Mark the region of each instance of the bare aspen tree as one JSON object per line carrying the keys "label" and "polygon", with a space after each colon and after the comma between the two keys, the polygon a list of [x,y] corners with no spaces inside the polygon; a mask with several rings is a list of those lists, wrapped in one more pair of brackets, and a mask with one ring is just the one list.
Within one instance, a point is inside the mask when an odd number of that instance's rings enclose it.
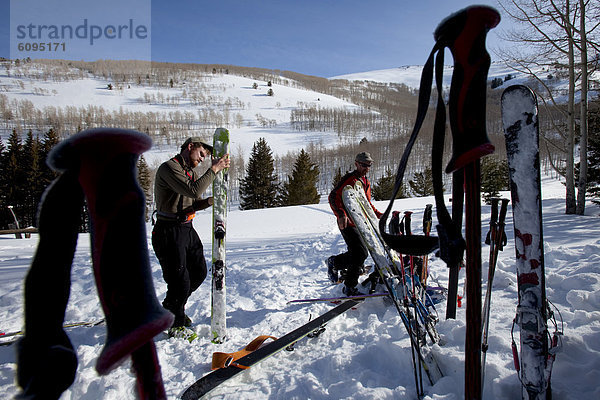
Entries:
{"label": "bare aspen tree", "polygon": [[[566,182],[566,200],[565,205],[567,214],[584,214],[587,167],[587,96],[589,83],[588,77],[591,72],[588,67],[587,50],[590,46],[598,51],[598,7],[593,0],[500,0],[499,4],[505,12],[516,24],[516,28],[504,32],[503,39],[516,45],[498,51],[500,57],[511,67],[530,76],[537,84],[533,89],[546,107],[563,112],[561,119],[567,124],[554,123],[552,132],[542,132],[546,146],[561,152],[565,155],[564,165],[554,166],[564,175]],[[568,76],[567,106],[566,113],[559,103],[559,94],[539,71],[555,69],[566,69]],[[577,199],[575,192],[576,137],[576,121],[580,122],[579,152],[580,174]],[[581,104],[576,118],[576,91],[580,91]]]}

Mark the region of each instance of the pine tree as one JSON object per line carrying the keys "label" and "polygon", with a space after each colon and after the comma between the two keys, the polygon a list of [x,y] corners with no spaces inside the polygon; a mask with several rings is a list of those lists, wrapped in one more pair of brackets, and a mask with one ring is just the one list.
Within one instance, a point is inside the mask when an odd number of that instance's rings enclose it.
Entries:
{"label": "pine tree", "polygon": [[25,199],[23,221],[22,223],[23,227],[36,225],[36,214],[45,186],[42,178],[43,170],[40,158],[40,150],[41,144],[38,138],[33,136],[31,129],[27,134],[27,138],[23,147],[23,152],[22,159],[25,167],[26,187],[24,195]]}
{"label": "pine tree", "polygon": [[312,163],[309,155],[302,149],[295,163],[291,176],[288,176],[288,182],[283,185],[281,197],[281,204],[285,206],[309,204],[315,204],[319,203],[320,199],[317,188],[317,183],[319,175],[319,168],[316,164]]}
{"label": "pine tree", "polygon": [[152,177],[148,166],[143,155],[141,155],[137,163],[137,176],[138,182],[145,196],[145,218],[146,222],[149,221],[149,210],[151,209],[153,200]]}
{"label": "pine tree", "polygon": [[275,207],[277,204],[277,199],[279,188],[274,170],[274,161],[271,150],[264,138],[260,138],[253,146],[249,160],[246,169],[246,176],[240,182],[240,209],[245,210]]}
{"label": "pine tree", "polygon": [[486,203],[491,205],[491,198],[500,196],[498,192],[509,189],[509,174],[507,160],[500,160],[494,157],[489,156],[487,157],[483,157],[481,161],[481,189],[482,195]]}
{"label": "pine tree", "polygon": [[6,174],[5,166],[6,154],[6,147],[1,138],[0,139],[0,229],[7,228],[8,220],[6,193],[7,193],[6,186],[7,183],[5,178]]}
{"label": "pine tree", "polygon": [[430,196],[434,195],[432,171],[430,167],[428,167],[422,172],[415,173],[413,180],[409,180],[409,184],[412,191],[415,196],[419,197]]}
{"label": "pine tree", "polygon": [[8,140],[7,150],[5,154],[5,161],[2,179],[2,188],[5,195],[5,203],[3,207],[12,206],[15,213],[20,222],[25,214],[25,194],[28,188],[25,187],[26,183],[26,176],[22,158],[23,150],[23,146],[20,136],[14,128]]}
{"label": "pine tree", "polygon": [[42,160],[43,171],[42,176],[43,183],[44,187],[46,187],[59,175],[48,167],[46,163],[47,156],[54,146],[56,146],[60,141],[58,136],[54,130],[50,129],[49,131],[45,133],[42,142],[40,150],[40,160]]}
{"label": "pine tree", "polygon": [[[388,200],[392,197],[395,185],[395,175],[390,168],[387,168],[385,174],[377,180],[377,182],[373,185],[372,192],[374,200]],[[403,183],[402,186],[398,192],[396,196],[397,199],[404,198],[408,198],[406,187]]]}
{"label": "pine tree", "polygon": [[332,190],[335,189],[340,182],[342,178],[341,168],[338,168],[334,177],[332,181]]}

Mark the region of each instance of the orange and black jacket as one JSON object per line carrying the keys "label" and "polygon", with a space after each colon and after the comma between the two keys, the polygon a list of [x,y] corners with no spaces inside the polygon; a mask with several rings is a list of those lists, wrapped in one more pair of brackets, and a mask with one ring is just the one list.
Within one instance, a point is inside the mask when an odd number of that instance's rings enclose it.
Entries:
{"label": "orange and black jacket", "polygon": [[377,210],[371,202],[371,186],[369,181],[366,176],[361,178],[360,179],[356,170],[346,174],[331,192],[329,195],[328,200],[331,208],[336,217],[339,217],[345,215],[350,219],[349,226],[355,226],[347,212],[344,206],[342,196],[343,189],[348,185],[353,186],[359,180],[360,180],[364,188],[366,196],[370,204],[378,218],[383,214]]}

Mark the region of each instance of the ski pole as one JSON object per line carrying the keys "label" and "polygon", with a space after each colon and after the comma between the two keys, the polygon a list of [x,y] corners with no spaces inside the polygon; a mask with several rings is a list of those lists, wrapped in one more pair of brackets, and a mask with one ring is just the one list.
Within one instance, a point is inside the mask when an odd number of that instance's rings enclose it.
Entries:
{"label": "ski pole", "polygon": [[482,389],[485,382],[485,365],[488,346],[489,322],[491,303],[491,297],[493,280],[498,256],[498,252],[503,246],[502,242],[504,234],[504,221],[507,209],[508,199],[502,199],[502,204],[500,210],[500,216],[498,216],[498,210],[499,198],[491,198],[491,210],[490,229],[485,242],[490,245],[490,249],[487,284],[482,317],[483,322],[482,335],[482,359],[481,363],[482,367]]}
{"label": "ski pole", "polygon": [[77,173],[65,170],[44,192],[38,215],[39,242],[35,254],[24,283],[24,335],[17,347],[17,383],[23,390],[22,397],[27,398],[58,398],[75,380],[77,365],[76,353],[63,327],[65,312],[69,297],[71,267],[77,243],[78,231],[84,200],[83,192],[77,181]]}
{"label": "ski pole", "polygon": [[[458,287],[460,270],[463,265],[463,250],[464,242],[457,229],[462,226],[464,198],[464,171],[461,169],[453,173],[452,183],[453,187],[452,192],[452,216],[450,221],[447,221],[448,229],[441,224],[437,226],[438,232],[445,232],[444,236],[440,234],[440,238],[448,237],[446,245],[441,247],[441,252],[442,258],[447,264],[449,270],[448,291],[446,314],[446,319],[455,319],[457,306],[461,307],[462,296],[458,297]],[[448,254],[444,253],[445,248]],[[439,162],[441,166],[441,158]]]}
{"label": "ski pole", "polygon": [[494,251],[496,243],[496,239],[498,226],[498,212],[499,198],[491,198],[491,208],[490,229],[487,234],[485,241],[490,247],[489,254],[487,284],[482,317],[483,322],[482,337],[482,381],[484,374],[484,370],[487,347],[487,330],[489,315],[489,310],[491,298],[491,287],[495,266],[495,256]]}
{"label": "ski pole", "polygon": [[[144,197],[135,175],[135,164],[140,154],[150,148],[152,142],[148,136],[138,132],[118,129],[99,128],[81,132],[68,138],[54,148],[48,158],[49,165],[61,174],[45,193],[40,214],[40,243],[26,282],[26,335],[20,348],[19,365],[19,385],[28,388],[49,378],[37,378],[29,363],[30,353],[37,345],[27,345],[36,334],[53,338],[48,353],[56,357],[56,348],[73,350],[62,328],[70,283],[69,274],[75,248],[84,195],[87,201],[91,224],[92,260],[97,289],[106,320],[108,338],[95,366],[99,374],[106,374],[131,355],[137,376],[139,395],[142,399],[166,399],[153,337],[171,325],[174,317],[159,305],[153,286],[148,255],[144,216]],[[65,390],[75,377],[76,359],[73,367],[57,364],[52,370],[63,371],[56,384],[48,386]],[[45,290],[35,291],[33,296],[42,300],[34,300],[29,293],[40,286],[49,288],[51,296],[39,295]],[[74,357],[61,350],[59,355],[63,364],[73,362]],[[38,394],[47,395],[48,388],[41,387]],[[43,268],[50,258],[54,268]],[[56,331],[58,335],[47,335],[48,328]],[[38,325],[47,320],[48,326]]]}
{"label": "ski pole", "polygon": [[[465,344],[465,399],[481,399],[481,230],[480,177],[480,158],[494,151],[494,147],[488,139],[486,131],[486,95],[487,75],[490,63],[490,57],[485,48],[485,41],[488,31],[499,24],[500,14],[492,8],[483,6],[471,6],[453,15],[440,24],[434,34],[437,42],[441,42],[450,49],[454,59],[454,65],[449,98],[449,114],[452,137],[453,155],[446,168],[447,173],[464,169],[465,197],[465,230],[467,285],[467,328]],[[438,135],[442,134],[438,128]]]}

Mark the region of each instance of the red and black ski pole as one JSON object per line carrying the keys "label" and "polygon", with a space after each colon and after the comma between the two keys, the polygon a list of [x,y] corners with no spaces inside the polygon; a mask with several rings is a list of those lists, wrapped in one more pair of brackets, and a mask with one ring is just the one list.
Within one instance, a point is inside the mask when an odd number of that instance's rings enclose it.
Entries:
{"label": "red and black ski pole", "polygon": [[[77,360],[62,326],[70,285],[70,274],[84,195],[89,209],[94,274],[99,296],[106,319],[107,339],[96,365],[97,372],[105,375],[130,356],[137,376],[139,398],[144,399],[162,399],[166,398],[153,338],[172,324],[173,316],[158,304],[150,270],[144,215],[144,196],[137,182],[135,167],[139,155],[150,148],[152,140],[146,135],[134,131],[101,128],[85,131],[69,137],[54,148],[48,158],[49,165],[61,174],[45,193],[39,217],[40,242],[25,284],[25,336],[19,349],[18,380],[25,393],[44,398],[58,397],[73,382]],[[48,379],[55,376],[58,384],[43,385]],[[51,367],[50,375],[43,367]],[[32,353],[41,348],[42,353]]]}
{"label": "red and black ski pole", "polygon": [[[439,246],[440,256],[449,267],[457,269],[461,262],[466,248],[467,290],[468,301],[467,316],[465,399],[481,399],[481,271],[480,158],[495,151],[486,134],[486,88],[490,59],[485,46],[487,32],[500,22],[500,15],[495,9],[485,6],[472,6],[451,15],[438,26],[434,34],[436,42],[424,66],[421,77],[417,115],[414,127],[398,166],[393,194],[387,208],[380,219],[380,233],[387,244],[400,253],[412,255],[426,255]],[[427,112],[434,72],[438,96],[434,126],[432,150],[432,166],[436,211],[439,223],[437,227],[438,238],[422,235],[390,235],[385,232],[386,222],[391,212],[395,196],[400,189],[410,154]],[[453,198],[461,200],[453,204],[452,217],[448,211],[443,196],[442,163],[446,125],[446,111],[443,93],[444,48],[449,48],[455,60],[449,99],[450,124],[453,140],[453,155],[445,171],[453,174]],[[462,226],[457,215],[462,216],[463,182],[465,197],[466,241],[462,236]]]}
{"label": "red and black ski pole", "polygon": [[[446,169],[447,174],[464,170],[465,208],[466,280],[467,310],[467,328],[465,346],[465,399],[480,399],[482,394],[481,375],[481,217],[480,190],[480,158],[495,151],[488,138],[486,130],[486,97],[487,75],[490,64],[490,57],[486,50],[485,42],[488,31],[499,24],[500,14],[492,8],[484,6],[472,6],[450,16],[438,26],[434,34],[437,42],[450,49],[454,59],[454,65],[449,98],[449,117],[453,140],[453,155]],[[438,128],[438,135],[442,134]]]}

